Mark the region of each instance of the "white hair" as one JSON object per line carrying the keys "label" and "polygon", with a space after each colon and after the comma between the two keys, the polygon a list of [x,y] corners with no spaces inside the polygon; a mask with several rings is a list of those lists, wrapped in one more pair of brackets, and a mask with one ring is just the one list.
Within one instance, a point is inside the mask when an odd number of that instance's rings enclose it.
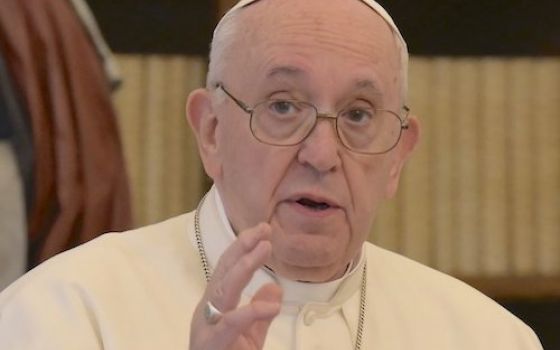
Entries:
{"label": "white hair", "polygon": [[210,48],[209,65],[207,80],[207,87],[209,88],[214,87],[220,78],[219,77],[223,76],[226,64],[228,61],[228,49],[236,44],[240,37],[238,33],[238,28],[241,22],[238,20],[240,11],[238,11],[239,7],[236,6],[224,15],[216,27],[214,31],[213,37]]}
{"label": "white hair", "polygon": [[[210,58],[207,79],[207,88],[215,87],[226,68],[226,65],[229,60],[228,54],[232,51],[228,49],[235,45],[237,40],[241,37],[237,31],[241,23],[239,19],[240,10],[250,4],[260,0],[241,0],[223,16],[214,31],[210,49]],[[380,15],[390,27],[396,43],[400,59],[400,86],[401,100],[404,104],[407,100],[408,86],[408,65],[409,57],[407,45],[399,30],[391,17],[383,7],[374,0],[359,0],[362,2]]]}

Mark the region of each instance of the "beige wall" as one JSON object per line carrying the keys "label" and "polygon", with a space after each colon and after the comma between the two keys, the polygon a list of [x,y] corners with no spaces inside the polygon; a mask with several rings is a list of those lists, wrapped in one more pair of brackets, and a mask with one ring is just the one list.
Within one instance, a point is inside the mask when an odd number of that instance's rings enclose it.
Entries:
{"label": "beige wall", "polygon": [[[461,59],[412,58],[410,71],[411,77],[410,106],[423,122],[422,142],[406,170],[398,196],[383,208],[370,237],[373,242],[444,271],[466,276],[560,276],[560,59]],[[116,97],[133,191],[134,211],[137,225],[153,222],[194,208],[206,185],[193,139],[184,118],[184,105],[188,91],[204,84],[205,59],[179,56],[118,56],[126,83]]]}
{"label": "beige wall", "polygon": [[466,276],[560,276],[560,59],[473,59],[413,58],[410,70],[411,78],[410,105],[423,122],[423,136],[421,144],[407,169],[397,198],[384,209],[371,236],[373,241],[442,270]]}
{"label": "beige wall", "polygon": [[151,55],[147,56],[137,56],[121,55],[117,57],[125,83],[116,94],[115,101],[118,112],[129,175],[131,182],[134,219],[136,226],[152,223],[194,208],[203,192],[205,180],[194,140],[185,117],[185,106],[187,95],[192,89],[202,86],[205,78],[206,64],[204,59],[196,57],[168,56]]}

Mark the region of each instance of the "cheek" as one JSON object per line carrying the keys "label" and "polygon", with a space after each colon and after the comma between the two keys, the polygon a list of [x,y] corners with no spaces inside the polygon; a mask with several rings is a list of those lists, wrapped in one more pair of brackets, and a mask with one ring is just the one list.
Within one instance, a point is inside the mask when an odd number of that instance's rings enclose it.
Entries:
{"label": "cheek", "polygon": [[224,201],[231,221],[236,230],[242,230],[253,226],[262,221],[268,221],[275,204],[274,194],[286,171],[293,157],[288,154],[287,150],[266,145],[259,142],[249,133],[237,130],[223,135],[224,136],[220,151],[222,162],[222,175],[217,184],[224,197]]}
{"label": "cheek", "polygon": [[245,125],[234,125],[226,126],[222,140],[223,140],[220,151],[224,173],[224,180],[232,182],[249,183],[254,185],[250,187],[260,187],[262,182],[265,178],[264,173],[270,165],[270,159],[273,159],[270,154],[269,148],[254,139],[249,129],[245,130]]}
{"label": "cheek", "polygon": [[390,162],[387,156],[379,159],[369,159],[369,162],[359,163],[359,166],[354,166],[346,170],[348,178],[347,179],[352,198],[353,210],[355,217],[350,220],[353,226],[353,231],[360,235],[364,232],[368,233],[370,227],[373,222],[379,206],[383,202],[385,195],[385,190],[389,182]]}
{"label": "cheek", "polygon": [[223,176],[223,180],[231,183],[242,182],[258,175],[256,172],[257,164],[264,157],[258,149],[257,145],[250,132],[248,125],[248,116],[235,113],[227,116],[222,119],[218,135],[219,139],[218,150],[222,166]]}

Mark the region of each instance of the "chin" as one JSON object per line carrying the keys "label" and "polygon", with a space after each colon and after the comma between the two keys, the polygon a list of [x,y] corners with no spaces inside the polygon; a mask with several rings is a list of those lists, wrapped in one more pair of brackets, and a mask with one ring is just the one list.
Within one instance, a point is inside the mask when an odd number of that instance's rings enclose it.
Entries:
{"label": "chin", "polygon": [[[324,255],[321,259],[310,259],[309,255],[305,255],[304,259],[299,256],[287,256],[275,254],[273,248],[273,254],[268,265],[277,274],[282,277],[293,280],[313,282],[325,282],[339,278],[346,270],[347,262],[336,259],[325,259]],[[326,261],[335,260],[327,264]]]}
{"label": "chin", "polygon": [[274,265],[270,267],[275,271],[275,273],[284,278],[297,281],[314,282],[318,283],[323,282],[334,280],[340,277],[344,271],[344,269],[338,273],[338,269],[334,269],[321,267],[312,267],[282,266],[283,265],[277,266]]}
{"label": "chin", "polygon": [[322,282],[338,278],[345,270],[349,260],[348,249],[350,234],[346,234],[347,227],[343,225],[333,224],[327,227],[323,225],[311,225],[307,227],[303,225],[295,226],[291,223],[282,223],[272,220],[273,229],[272,240],[272,256],[269,266],[280,276],[294,280],[302,280],[316,282]]}

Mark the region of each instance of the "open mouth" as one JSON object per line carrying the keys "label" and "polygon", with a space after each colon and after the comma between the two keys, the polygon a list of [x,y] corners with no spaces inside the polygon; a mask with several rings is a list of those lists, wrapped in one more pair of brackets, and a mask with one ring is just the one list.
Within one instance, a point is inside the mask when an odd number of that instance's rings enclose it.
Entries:
{"label": "open mouth", "polygon": [[328,203],[322,202],[317,202],[313,200],[306,198],[302,198],[296,201],[296,202],[301,205],[307,208],[318,211],[326,210],[332,207]]}

